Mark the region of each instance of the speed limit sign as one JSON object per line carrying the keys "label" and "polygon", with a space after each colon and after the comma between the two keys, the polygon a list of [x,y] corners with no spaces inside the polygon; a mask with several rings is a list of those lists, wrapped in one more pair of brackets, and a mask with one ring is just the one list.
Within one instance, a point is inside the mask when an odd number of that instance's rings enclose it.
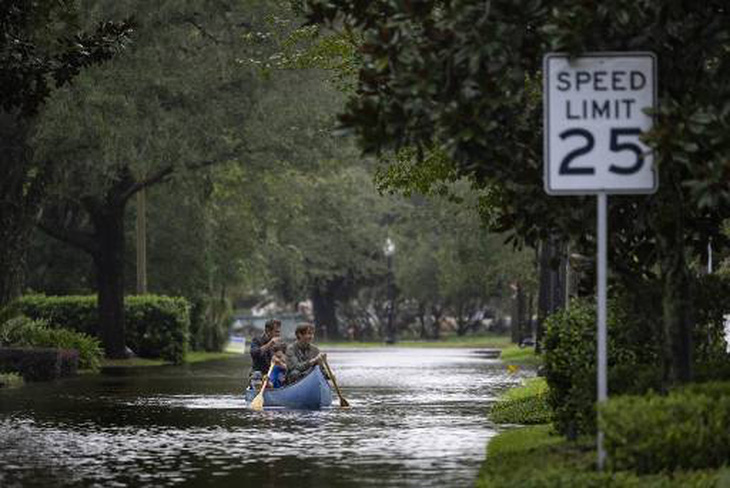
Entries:
{"label": "speed limit sign", "polygon": [[656,59],[653,53],[639,52],[602,52],[584,54],[573,58],[563,53],[549,53],[544,56],[544,182],[547,193],[557,195],[608,193],[651,193],[656,191],[658,183],[653,167],[653,155],[647,146],[640,141],[640,136],[651,128],[653,119],[645,110],[656,107]]}

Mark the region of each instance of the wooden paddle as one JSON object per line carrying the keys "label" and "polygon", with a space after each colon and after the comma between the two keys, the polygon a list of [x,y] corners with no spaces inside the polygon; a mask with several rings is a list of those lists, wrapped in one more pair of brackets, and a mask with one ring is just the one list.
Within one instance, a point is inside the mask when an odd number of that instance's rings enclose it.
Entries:
{"label": "wooden paddle", "polygon": [[322,364],[324,365],[326,372],[331,380],[335,388],[335,390],[340,400],[340,406],[346,408],[350,407],[349,403],[343,396],[338,386],[334,375],[327,361],[326,357],[323,357]]}
{"label": "wooden paddle", "polygon": [[252,401],[250,406],[254,410],[259,411],[263,410],[264,404],[264,392],[268,384],[270,376],[273,370],[274,366],[273,361],[267,373],[264,377],[262,383],[261,389],[257,395]]}

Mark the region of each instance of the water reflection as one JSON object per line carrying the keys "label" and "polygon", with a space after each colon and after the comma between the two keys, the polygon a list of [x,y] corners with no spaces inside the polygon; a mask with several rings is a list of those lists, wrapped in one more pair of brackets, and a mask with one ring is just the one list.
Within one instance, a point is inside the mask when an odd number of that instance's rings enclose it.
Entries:
{"label": "water reflection", "polygon": [[252,486],[338,487],[343,486],[472,486],[484,454],[485,441],[496,432],[484,416],[487,404],[504,388],[519,378],[506,372],[502,363],[465,349],[380,349],[330,351],[330,361],[352,409],[333,408],[314,412],[275,410],[255,412],[246,409],[241,392],[245,363],[240,359],[175,368],[167,367],[85,377],[49,384],[30,385],[20,389],[0,391],[0,486]]}

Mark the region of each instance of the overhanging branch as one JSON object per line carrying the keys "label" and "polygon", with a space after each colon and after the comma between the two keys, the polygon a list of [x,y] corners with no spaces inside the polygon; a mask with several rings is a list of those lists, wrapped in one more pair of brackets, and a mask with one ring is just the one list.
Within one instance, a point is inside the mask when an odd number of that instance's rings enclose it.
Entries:
{"label": "overhanging branch", "polygon": [[[165,182],[176,170],[176,166],[172,165],[168,165],[131,185],[122,195],[120,200],[125,201],[141,190],[159,183]],[[230,161],[236,156],[228,154],[228,157],[223,157],[219,159],[202,161],[184,165],[185,169],[193,171]]]}

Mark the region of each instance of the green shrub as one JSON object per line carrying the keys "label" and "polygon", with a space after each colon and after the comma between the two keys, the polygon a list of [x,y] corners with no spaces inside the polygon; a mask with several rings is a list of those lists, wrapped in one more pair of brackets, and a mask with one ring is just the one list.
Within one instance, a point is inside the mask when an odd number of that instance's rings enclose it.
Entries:
{"label": "green shrub", "polygon": [[[584,434],[594,434],[596,427],[596,315],[594,299],[574,300],[568,310],[561,310],[548,317],[543,343],[545,372],[550,390],[548,401],[554,410],[556,430],[571,438]],[[639,394],[662,388],[662,373],[660,357],[661,343],[661,312],[656,305],[661,303],[661,297],[656,287],[637,285],[636,289],[624,294],[615,289],[615,297],[608,304],[607,324],[608,336],[608,387],[610,396],[624,394]],[[705,381],[730,379],[730,356],[724,350],[722,314],[730,309],[730,280],[726,277],[712,275],[698,279],[696,283],[696,324],[693,330],[693,354],[696,378]]]}
{"label": "green shrub", "polygon": [[487,446],[487,456],[476,484],[477,487],[552,488],[592,487],[629,488],[715,488],[730,486],[730,469],[693,471],[642,475],[629,471],[615,472],[606,471],[597,472],[595,468],[596,455],[594,438],[581,438],[576,442],[554,435],[550,425],[541,425],[505,430],[490,440]]}
{"label": "green shrub", "polygon": [[641,473],[653,473],[683,469],[715,468],[730,463],[730,383],[713,383],[674,390],[664,397],[652,392],[643,396],[624,396],[609,399],[607,403],[600,406],[600,425],[605,434],[605,444],[610,465],[614,469],[629,469]]}
{"label": "green shrub", "polygon": [[62,377],[75,375],[78,368],[79,356],[78,351],[71,349],[64,349],[41,347],[28,347],[18,348],[0,347],[0,372],[13,372],[21,374],[24,381],[50,381]]}
{"label": "green shrub", "polygon": [[[184,298],[149,295],[143,296],[130,296],[125,299],[125,329],[127,345],[140,357],[151,358],[160,358],[176,363],[183,362],[188,343],[189,317],[189,304]],[[53,328],[65,328],[99,336],[98,313],[95,296],[70,296],[48,297],[41,295],[23,296],[18,302],[24,313],[33,318],[46,320]]]}
{"label": "green shrub", "polygon": [[147,295],[128,297],[125,302],[127,342],[140,357],[153,358],[161,358],[178,364],[183,362],[187,351],[189,324],[189,303],[183,298]]}
{"label": "green shrub", "polygon": [[34,319],[45,320],[51,327],[72,330],[99,337],[99,324],[96,296],[61,296],[25,295],[16,301],[23,314]]}
{"label": "green shrub", "polygon": [[476,484],[478,488],[567,488],[571,487],[590,488],[718,488],[727,486],[724,482],[727,475],[722,472],[710,471],[703,471],[680,473],[670,477],[666,475],[640,476],[631,472],[613,472],[577,471],[568,467],[548,467],[529,476],[514,475],[497,478],[488,478]]}
{"label": "green shrub", "polygon": [[[594,405],[596,401],[596,313],[593,301],[574,300],[568,309],[559,311],[548,317],[543,345],[546,380],[549,386],[548,401],[553,410],[556,430],[572,439],[582,434],[593,434],[596,429],[596,414]],[[614,301],[608,307],[607,327],[608,331],[608,385],[610,394],[625,393],[640,393],[652,388],[660,388],[661,372],[658,365],[656,346],[652,340],[652,332],[632,322]]]}
{"label": "green shrub", "polygon": [[0,324],[0,346],[9,347],[39,347],[63,349],[73,349],[79,352],[79,368],[97,370],[103,354],[99,340],[83,333],[59,328],[50,328],[45,320],[34,320],[24,316],[19,316]]}
{"label": "green shrub", "polygon": [[489,417],[494,423],[515,424],[522,424],[524,425],[549,423],[552,419],[552,411],[547,402],[548,386],[543,378],[534,378],[529,380],[522,386],[508,390],[490,409]]}

